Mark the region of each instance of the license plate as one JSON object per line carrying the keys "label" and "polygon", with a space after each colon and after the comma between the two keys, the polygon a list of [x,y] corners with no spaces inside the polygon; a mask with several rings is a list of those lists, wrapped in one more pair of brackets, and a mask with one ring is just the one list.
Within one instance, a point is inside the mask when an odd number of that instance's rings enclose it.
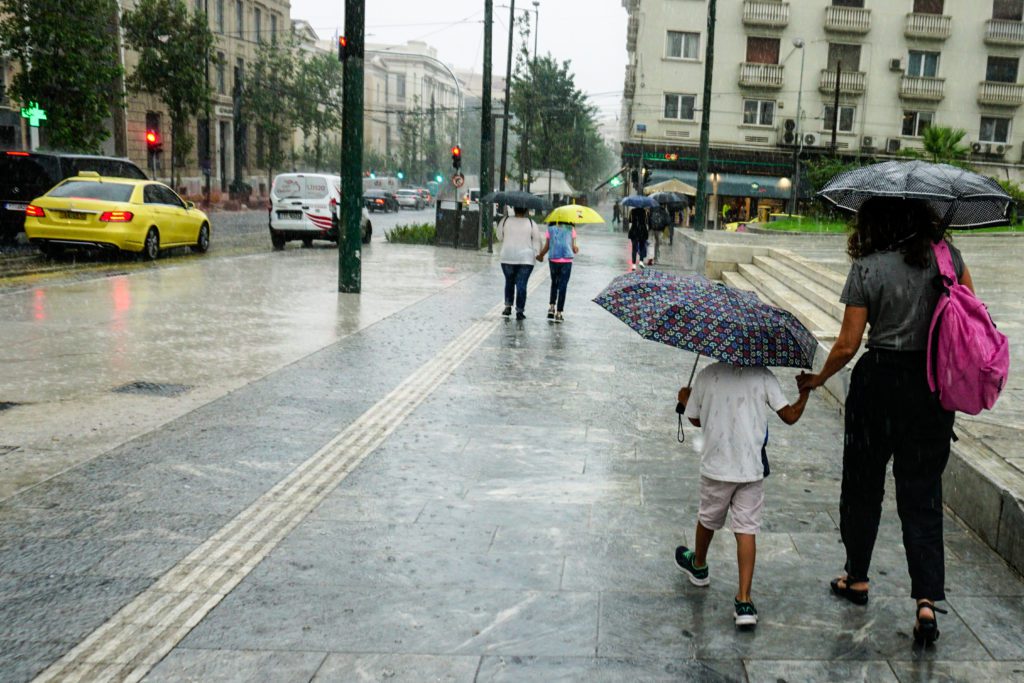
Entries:
{"label": "license plate", "polygon": [[277,214],[279,219],[286,220],[301,220],[302,216],[302,211],[279,211]]}
{"label": "license plate", "polygon": [[9,202],[4,203],[4,208],[7,210],[24,212],[28,205],[25,203]]}
{"label": "license plate", "polygon": [[87,218],[87,214],[82,212],[66,211],[60,213],[61,217],[68,220],[84,220]]}

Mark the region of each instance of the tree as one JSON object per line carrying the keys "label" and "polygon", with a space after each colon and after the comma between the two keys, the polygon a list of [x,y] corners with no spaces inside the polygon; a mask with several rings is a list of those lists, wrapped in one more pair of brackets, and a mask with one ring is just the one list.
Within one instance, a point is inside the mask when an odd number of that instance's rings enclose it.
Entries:
{"label": "tree", "polygon": [[922,133],[923,151],[915,149],[905,149],[901,152],[901,156],[930,161],[934,163],[945,163],[971,170],[972,168],[967,159],[970,148],[961,142],[966,135],[966,130],[941,126],[928,126]]}
{"label": "tree", "polygon": [[292,42],[280,41],[276,43],[261,43],[257,50],[257,58],[249,66],[246,81],[241,93],[241,112],[244,120],[259,123],[257,143],[268,178],[272,182],[274,169],[281,169],[286,157],[285,139],[294,129],[296,119],[295,88],[297,62]]}
{"label": "tree", "polygon": [[110,117],[112,100],[120,95],[115,85],[122,72],[117,51],[116,21],[118,9],[116,0],[0,0],[0,50],[20,63],[21,71],[14,78],[10,91],[13,98],[23,103],[36,102],[47,111],[45,134],[48,147],[72,151],[99,152],[102,142],[110,135],[103,122]]}
{"label": "tree", "polygon": [[177,170],[191,150],[193,140],[188,133],[187,122],[205,108],[211,95],[211,90],[206,75],[206,59],[212,50],[215,38],[209,28],[206,16],[200,12],[190,15],[182,0],[140,0],[135,10],[126,11],[122,22],[126,45],[139,54],[138,64],[127,80],[133,91],[153,94],[161,100],[167,109],[171,123],[171,184],[176,188],[178,183]]}
{"label": "tree", "polygon": [[309,139],[313,137],[313,164],[316,171],[321,170],[324,155],[323,150],[324,135],[332,130],[339,129],[341,122],[341,96],[343,84],[343,68],[337,57],[331,54],[319,54],[298,64],[295,82],[295,119],[298,126],[303,132],[306,143],[308,156]]}

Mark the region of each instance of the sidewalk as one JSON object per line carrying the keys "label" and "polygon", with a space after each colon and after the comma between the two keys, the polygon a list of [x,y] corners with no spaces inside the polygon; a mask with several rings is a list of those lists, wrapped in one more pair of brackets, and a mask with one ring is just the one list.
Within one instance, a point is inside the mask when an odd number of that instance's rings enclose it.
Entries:
{"label": "sidewalk", "polygon": [[[601,229],[581,232],[582,253],[573,271],[564,325],[546,322],[546,267],[537,269],[525,322],[507,322],[496,314],[501,291],[497,263],[273,372],[0,505],[0,680],[27,681],[50,666],[49,679],[134,680],[149,671],[149,681],[700,680],[1021,680],[1024,582],[974,536],[947,519],[949,616],[940,615],[941,640],[933,651],[915,652],[910,643],[913,609],[890,485],[876,554],[871,605],[862,609],[829,596],[827,581],[842,569],[836,523],[843,425],[833,407],[814,399],[798,426],[772,425],[772,462],[753,594],[762,618],[756,632],[737,632],[732,623],[735,543],[723,532],[711,547],[712,586],[696,589],[673,567],[673,547],[691,541],[697,504],[698,430],[688,428],[686,444],[676,443],[675,392],[686,379],[694,356],[641,339],[589,300],[627,264],[628,242]],[[793,396],[793,371],[780,371],[785,390]]]}

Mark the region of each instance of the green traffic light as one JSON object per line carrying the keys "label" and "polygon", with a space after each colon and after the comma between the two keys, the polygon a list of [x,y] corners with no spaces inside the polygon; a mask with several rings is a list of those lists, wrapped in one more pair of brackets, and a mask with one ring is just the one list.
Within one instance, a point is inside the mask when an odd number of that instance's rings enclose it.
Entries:
{"label": "green traffic light", "polygon": [[404,179],[405,175],[404,176],[404,172],[400,171],[397,174],[397,178],[400,180]]}
{"label": "green traffic light", "polygon": [[435,176],[435,181],[439,183],[441,183],[443,180],[443,176],[440,174],[439,174]]}

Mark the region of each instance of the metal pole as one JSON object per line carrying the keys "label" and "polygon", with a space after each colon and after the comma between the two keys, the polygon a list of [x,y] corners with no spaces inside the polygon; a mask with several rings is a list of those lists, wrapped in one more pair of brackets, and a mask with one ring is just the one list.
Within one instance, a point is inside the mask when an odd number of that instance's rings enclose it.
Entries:
{"label": "metal pole", "polygon": [[[205,165],[201,170],[205,177],[204,189],[206,207],[210,206],[212,171],[212,156],[211,141],[212,137],[211,104],[212,92],[208,91],[205,105],[206,135],[204,143],[204,155]],[[205,81],[208,89],[210,89],[210,54],[211,46],[206,50],[205,63]],[[209,0],[204,1],[204,10],[208,30],[210,21],[209,12]]]}
{"label": "metal pole", "polygon": [[707,23],[707,35],[704,86],[702,109],[701,136],[697,178],[696,215],[695,231],[703,231],[706,221],[706,189],[709,160],[709,150],[710,116],[712,88],[714,46],[717,0],[709,0]]}
{"label": "metal pole", "polygon": [[[531,161],[529,151],[529,141],[531,129],[531,117],[527,116],[523,139],[521,143],[523,150],[523,167],[525,191],[529,191],[531,184]],[[535,16],[534,29],[534,46],[531,73],[531,85],[535,85],[535,81],[537,61],[539,26],[539,0],[533,0]]]}
{"label": "metal pole", "polygon": [[493,253],[493,237],[492,233],[493,217],[492,203],[482,200],[493,191],[493,137],[494,121],[492,117],[492,49],[493,17],[493,0],[485,0],[484,35],[484,57],[482,90],[481,151],[480,208],[482,225],[488,240],[488,253]]}
{"label": "metal pole", "polygon": [[796,143],[794,147],[793,164],[794,168],[793,172],[790,214],[797,214],[798,195],[800,179],[800,172],[799,157],[802,146],[801,120],[802,118],[802,84],[804,73],[805,44],[801,39],[799,47],[801,50],[801,62],[799,82],[795,132],[796,132]]}
{"label": "metal pole", "polygon": [[341,177],[342,185],[341,209],[343,213],[339,222],[339,268],[338,291],[346,293],[359,293],[361,289],[361,250],[362,180],[364,105],[365,0],[345,0],[345,35],[347,39],[346,57],[343,67],[344,75],[343,88]]}
{"label": "metal pole", "polygon": [[503,192],[506,188],[508,138],[510,99],[510,91],[512,72],[512,65],[515,19],[515,0],[511,0],[509,19],[509,39],[507,53],[507,60],[503,125],[502,130],[502,141],[500,167],[499,188]]}
{"label": "metal pole", "polygon": [[837,132],[839,116],[840,85],[841,77],[841,60],[838,60],[836,66],[836,78],[834,100],[833,124],[831,138],[831,145],[832,155],[835,156],[837,151]]}

